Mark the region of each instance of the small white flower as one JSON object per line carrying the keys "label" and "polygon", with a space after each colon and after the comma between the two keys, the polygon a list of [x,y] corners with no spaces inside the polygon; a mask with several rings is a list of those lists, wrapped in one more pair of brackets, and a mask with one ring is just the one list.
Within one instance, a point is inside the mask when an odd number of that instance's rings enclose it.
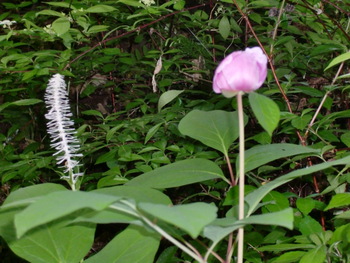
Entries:
{"label": "small white flower", "polygon": [[150,5],[155,4],[155,1],[153,0],[139,0],[139,2],[147,6],[152,6]]}
{"label": "small white flower", "polygon": [[17,23],[16,21],[4,20],[2,21],[0,21],[0,25],[4,26],[2,27],[5,28],[10,28],[11,26],[12,25]]}
{"label": "small white flower", "polygon": [[219,5],[214,13],[215,16],[217,16],[222,13],[224,13],[224,9],[223,5]]}
{"label": "small white flower", "polygon": [[47,25],[42,29],[45,31],[45,32],[51,35],[55,35],[56,34],[54,30],[53,31],[52,26],[53,25],[49,24]]}
{"label": "small white flower", "polygon": [[48,121],[47,125],[49,133],[51,137],[51,146],[58,151],[53,155],[57,155],[57,164],[63,164],[62,167],[66,169],[64,172],[70,175],[62,177],[71,181],[74,186],[77,181],[78,177],[83,175],[80,173],[75,173],[73,169],[80,165],[78,161],[74,160],[75,157],[80,157],[83,155],[76,152],[80,150],[79,142],[75,135],[76,131],[73,127],[74,123],[70,118],[72,115],[70,108],[66,86],[63,75],[55,74],[49,81],[46,91],[45,98],[46,107],[48,108],[48,112],[45,116]]}

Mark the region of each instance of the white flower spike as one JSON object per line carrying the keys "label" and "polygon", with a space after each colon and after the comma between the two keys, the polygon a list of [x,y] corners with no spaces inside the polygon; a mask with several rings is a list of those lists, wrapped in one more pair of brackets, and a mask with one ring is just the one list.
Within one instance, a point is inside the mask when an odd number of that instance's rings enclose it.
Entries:
{"label": "white flower spike", "polygon": [[75,135],[76,131],[73,127],[74,123],[70,118],[72,115],[70,108],[66,86],[63,75],[55,74],[49,81],[46,91],[45,98],[46,107],[48,108],[48,112],[45,116],[48,121],[47,125],[49,133],[51,137],[51,146],[58,151],[53,155],[57,155],[57,164],[64,164],[61,166],[65,169],[64,173],[68,173],[68,176],[64,176],[61,178],[67,179],[70,183],[73,190],[75,190],[78,177],[84,175],[81,173],[75,173],[74,169],[81,165],[75,159],[75,157],[80,157],[83,155],[78,153],[80,147],[79,142]]}

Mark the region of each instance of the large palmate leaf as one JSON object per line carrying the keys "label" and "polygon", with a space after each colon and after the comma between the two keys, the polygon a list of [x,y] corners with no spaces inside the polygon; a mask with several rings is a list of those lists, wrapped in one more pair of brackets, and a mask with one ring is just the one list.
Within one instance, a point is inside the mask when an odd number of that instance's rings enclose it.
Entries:
{"label": "large palmate leaf", "polygon": [[138,186],[155,188],[159,189],[176,187],[191,184],[208,180],[220,178],[227,181],[223,174],[222,170],[213,162],[205,159],[193,159],[185,160],[181,161],[161,167],[149,172],[143,174],[133,179],[126,183],[127,186]]}
{"label": "large palmate leaf", "polygon": [[125,230],[123,231],[115,237],[98,253],[85,261],[83,262],[90,263],[124,263],[128,262],[137,263],[153,263],[154,261],[155,255],[158,249],[160,238],[159,234],[152,233],[138,226],[130,226]]}
{"label": "large palmate leaf", "polygon": [[239,132],[238,121],[238,117],[237,112],[228,112],[219,110],[211,111],[207,111],[194,110],[189,113],[180,121],[179,125],[179,129],[181,133],[195,139],[200,141],[204,144],[217,150],[221,152],[225,155],[228,153],[228,149],[233,142],[238,138]]}

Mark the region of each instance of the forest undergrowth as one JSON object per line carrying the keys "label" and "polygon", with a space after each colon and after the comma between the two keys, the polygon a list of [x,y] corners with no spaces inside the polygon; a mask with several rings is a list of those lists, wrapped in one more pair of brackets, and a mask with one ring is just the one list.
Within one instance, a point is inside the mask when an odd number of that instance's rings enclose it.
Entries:
{"label": "forest undergrowth", "polygon": [[[350,2],[333,0],[168,0],[82,0],[46,1],[30,0],[0,2],[0,262],[96,262],[141,263],[218,262],[325,263],[350,262],[350,203],[349,184],[350,111],[349,82]],[[261,88],[251,93],[228,98],[213,91],[213,77],[219,63],[233,52],[259,46],[267,59],[267,77]],[[56,108],[63,105],[69,149],[63,150],[64,143],[53,139],[63,133],[56,123],[47,126],[50,120],[56,121]],[[47,89],[57,87],[61,91],[58,105],[50,101],[55,95]],[[238,235],[239,229],[244,229],[244,239]],[[75,160],[67,159],[67,150]],[[244,200],[239,196],[244,188]]]}

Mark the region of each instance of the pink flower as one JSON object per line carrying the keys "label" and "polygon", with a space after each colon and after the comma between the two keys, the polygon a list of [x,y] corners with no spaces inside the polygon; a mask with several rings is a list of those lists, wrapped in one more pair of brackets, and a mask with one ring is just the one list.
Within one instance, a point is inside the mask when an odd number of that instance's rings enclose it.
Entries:
{"label": "pink flower", "polygon": [[213,82],[213,86],[214,92],[223,94],[224,96],[229,98],[235,96],[239,92],[250,92],[256,90],[261,87],[267,76],[267,56],[265,55],[260,47],[255,47],[251,48],[246,48],[245,51],[237,51],[230,54],[220,63],[215,72]]}

